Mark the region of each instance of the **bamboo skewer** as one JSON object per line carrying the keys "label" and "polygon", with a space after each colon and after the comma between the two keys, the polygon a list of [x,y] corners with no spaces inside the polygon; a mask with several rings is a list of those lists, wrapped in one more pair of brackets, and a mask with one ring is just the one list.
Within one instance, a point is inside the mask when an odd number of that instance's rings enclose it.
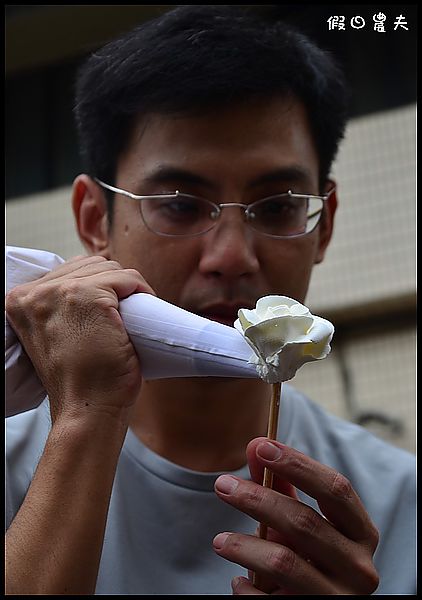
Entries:
{"label": "bamboo skewer", "polygon": [[[269,414],[267,434],[267,438],[271,440],[277,440],[277,434],[278,426],[281,392],[281,382],[272,384],[272,391]],[[265,467],[264,470],[263,481],[262,486],[268,488],[273,489],[273,473]],[[267,535],[267,525],[263,523],[259,523],[259,539],[266,539]],[[259,578],[255,572],[253,578],[253,585],[259,589]]]}

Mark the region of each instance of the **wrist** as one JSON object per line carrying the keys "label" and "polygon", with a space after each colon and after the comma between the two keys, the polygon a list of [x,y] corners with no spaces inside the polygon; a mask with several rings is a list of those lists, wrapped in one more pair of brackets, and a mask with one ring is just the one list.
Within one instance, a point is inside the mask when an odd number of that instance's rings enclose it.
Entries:
{"label": "wrist", "polygon": [[118,435],[119,433],[125,435],[130,421],[133,409],[133,405],[127,406],[120,406],[111,402],[107,403],[102,397],[99,403],[95,398],[89,397],[61,397],[58,402],[50,396],[49,399],[51,419],[53,427],[58,427],[71,428],[82,433],[86,431],[94,434],[104,430],[110,430]]}
{"label": "wrist", "polygon": [[43,454],[43,460],[49,471],[53,473],[59,489],[66,489],[69,496],[73,494],[76,481],[84,483],[85,491],[98,498],[95,503],[98,506],[109,494],[128,427],[119,420],[106,413],[91,413],[83,415],[72,415],[68,413],[61,413],[53,423]]}
{"label": "wrist", "polygon": [[55,410],[50,401],[50,409],[52,420],[51,436],[65,443],[79,444],[92,446],[99,445],[103,450],[107,448],[111,449],[116,446],[120,448],[126,435],[129,424],[131,410],[114,407],[94,406],[88,402],[80,406],[65,409]]}

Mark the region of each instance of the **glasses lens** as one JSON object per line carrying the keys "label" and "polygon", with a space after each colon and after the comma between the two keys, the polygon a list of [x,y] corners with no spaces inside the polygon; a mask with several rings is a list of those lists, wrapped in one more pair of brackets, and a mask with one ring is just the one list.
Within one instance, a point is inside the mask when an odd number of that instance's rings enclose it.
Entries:
{"label": "glasses lens", "polygon": [[279,237],[285,237],[300,235],[310,232],[317,224],[319,220],[323,205],[323,201],[319,198],[315,197],[295,197],[288,194],[284,194],[259,201],[250,206],[248,211],[250,220],[250,225],[257,230],[268,235]]}
{"label": "glasses lens", "polygon": [[194,235],[206,232],[214,226],[215,222],[215,218],[216,206],[205,200],[191,196],[182,194],[160,197],[153,197],[145,199],[140,202],[141,211],[143,219],[147,227],[154,232],[166,235]]}

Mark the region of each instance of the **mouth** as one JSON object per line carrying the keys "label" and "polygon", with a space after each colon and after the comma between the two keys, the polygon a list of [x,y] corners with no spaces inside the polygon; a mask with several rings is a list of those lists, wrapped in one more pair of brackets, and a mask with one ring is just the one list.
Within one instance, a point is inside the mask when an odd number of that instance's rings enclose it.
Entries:
{"label": "mouth", "polygon": [[208,319],[213,321],[218,322],[227,326],[233,327],[234,323],[237,318],[237,316],[227,317],[220,315],[201,313],[201,316],[203,316]]}
{"label": "mouth", "polygon": [[250,303],[237,303],[234,305],[226,305],[222,304],[210,306],[198,311],[197,315],[198,314],[210,320],[218,322],[228,326],[232,327],[234,323],[238,317],[238,310],[241,308],[247,308],[252,307]]}

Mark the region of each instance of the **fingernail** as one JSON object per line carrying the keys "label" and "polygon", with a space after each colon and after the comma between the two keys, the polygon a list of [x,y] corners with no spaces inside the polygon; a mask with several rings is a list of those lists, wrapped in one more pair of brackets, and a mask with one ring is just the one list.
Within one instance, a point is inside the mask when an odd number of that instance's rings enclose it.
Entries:
{"label": "fingernail", "polygon": [[233,477],[229,475],[222,475],[216,480],[215,484],[215,488],[220,492],[228,495],[233,493],[236,489],[238,485],[238,481]]}
{"label": "fingernail", "polygon": [[220,550],[222,549],[224,545],[226,540],[230,534],[228,533],[221,533],[217,535],[216,535],[214,539],[213,540],[213,545],[215,549]]}
{"label": "fingernail", "polygon": [[257,455],[265,460],[269,461],[273,461],[281,457],[281,449],[270,442],[262,442],[257,448]]}

